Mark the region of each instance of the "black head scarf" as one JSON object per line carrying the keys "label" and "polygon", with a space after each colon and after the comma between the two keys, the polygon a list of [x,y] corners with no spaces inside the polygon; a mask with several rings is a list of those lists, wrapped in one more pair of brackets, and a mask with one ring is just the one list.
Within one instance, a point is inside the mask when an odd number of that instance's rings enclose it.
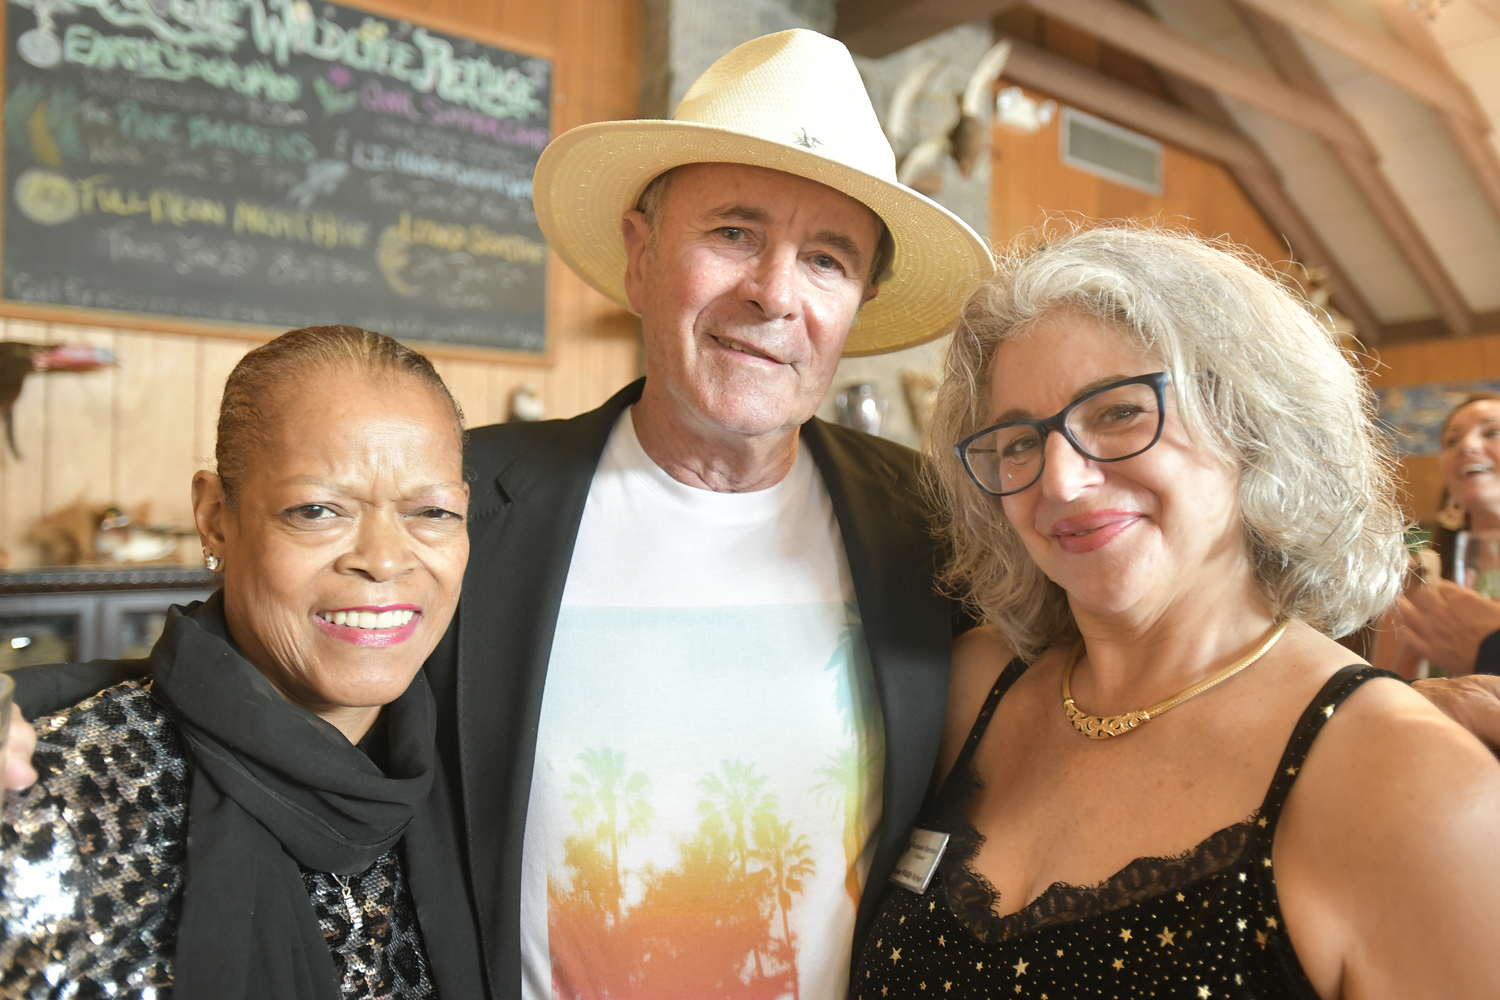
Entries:
{"label": "black head scarf", "polygon": [[174,964],[174,1000],[340,1000],[340,983],[297,866],[343,875],[361,873],[398,841],[438,993],[447,998],[487,996],[474,911],[463,866],[456,811],[435,748],[435,705],[424,674],[420,672],[403,695],[384,709],[390,754],[385,772],[319,716],[287,703],[233,645],[224,622],[222,590],[205,602],[171,609],[162,637],[152,651],[153,694],[171,713],[187,743],[193,771],[187,813],[186,877]]}

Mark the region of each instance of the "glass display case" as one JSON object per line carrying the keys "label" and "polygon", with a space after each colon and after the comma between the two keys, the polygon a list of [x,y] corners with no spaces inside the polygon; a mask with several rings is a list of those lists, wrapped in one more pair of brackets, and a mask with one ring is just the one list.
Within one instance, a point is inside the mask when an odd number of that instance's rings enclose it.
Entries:
{"label": "glass display case", "polygon": [[149,567],[124,570],[63,569],[0,574],[0,671],[42,663],[145,657],[160,635],[169,606],[207,598],[218,581],[204,570],[170,567]]}
{"label": "glass display case", "polygon": [[41,663],[65,662],[92,659],[97,638],[97,608],[95,602],[70,595],[42,595],[0,598],[0,671]]}

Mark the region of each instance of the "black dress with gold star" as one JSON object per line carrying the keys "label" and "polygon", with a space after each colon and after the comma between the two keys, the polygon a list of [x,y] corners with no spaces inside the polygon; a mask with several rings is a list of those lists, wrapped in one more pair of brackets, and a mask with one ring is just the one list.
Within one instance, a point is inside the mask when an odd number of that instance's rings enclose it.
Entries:
{"label": "black dress with gold star", "polygon": [[1017,659],[998,678],[951,773],[921,827],[951,834],[949,844],[925,894],[890,885],[855,969],[850,994],[858,1000],[917,998],[936,1000],[1013,997],[1059,1000],[1078,997],[1133,998],[1317,998],[1286,935],[1272,870],[1271,848],[1282,807],[1316,736],[1338,705],[1366,680],[1393,674],[1363,665],[1347,667],[1330,679],[1301,715],[1262,805],[1250,819],[1219,831],[1181,857],[1137,859],[1103,883],[1087,888],[1057,882],[1022,910],[1000,918],[994,912],[995,890],[968,866],[983,840],[962,812],[979,783],[971,759],[1000,699],[1026,667]]}

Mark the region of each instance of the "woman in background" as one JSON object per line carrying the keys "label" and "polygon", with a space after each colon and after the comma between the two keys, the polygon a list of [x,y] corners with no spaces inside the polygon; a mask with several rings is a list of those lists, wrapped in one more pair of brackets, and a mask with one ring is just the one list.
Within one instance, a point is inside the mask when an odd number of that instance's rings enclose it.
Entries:
{"label": "woman in background", "polygon": [[1444,478],[1445,496],[1430,547],[1441,569],[1441,579],[1428,570],[1424,584],[1411,585],[1379,634],[1376,661],[1408,677],[1414,676],[1419,662],[1424,659],[1448,674],[1500,673],[1500,602],[1454,582],[1455,543],[1457,531],[1500,531],[1500,393],[1472,393],[1449,414],[1441,428],[1439,465]]}
{"label": "woman in background", "polygon": [[1407,562],[1387,458],[1374,439],[1367,386],[1300,302],[1240,259],[1194,238],[1161,231],[1104,228],[1016,251],[971,298],[951,348],[932,438],[954,556],[951,573],[989,623],[957,640],[941,768],[945,779],[921,826],[949,840],[929,886],[888,887],[853,981],[863,1000],[898,997],[1489,997],[1500,995],[1500,762],[1407,687],[1352,657],[1333,640],[1383,612],[1394,598]]}
{"label": "woman in background", "polygon": [[381,335],[348,326],[295,330],[245,355],[227,380],[218,422],[217,473],[197,472],[191,485],[195,518],[209,569],[223,573],[223,586],[208,601],[172,610],[145,680],[127,681],[37,723],[36,785],[6,802],[0,860],[0,995],[7,997],[173,996],[177,1000],[483,997],[486,989],[451,802],[435,747],[436,708],[421,668],[454,614],[468,552],[461,413],[427,358]]}

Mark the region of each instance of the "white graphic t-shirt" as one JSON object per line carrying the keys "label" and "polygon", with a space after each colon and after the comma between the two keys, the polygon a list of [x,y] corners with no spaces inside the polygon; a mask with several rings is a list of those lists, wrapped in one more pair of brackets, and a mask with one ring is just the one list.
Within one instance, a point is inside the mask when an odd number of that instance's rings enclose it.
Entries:
{"label": "white graphic t-shirt", "polygon": [[847,986],[853,925],[879,826],[884,747],[880,710],[844,548],[828,494],[805,447],[785,480],[766,490],[732,495],[697,489],[672,480],[641,448],[628,410],[613,430],[589,492],[563,598],[544,690],[524,846],[522,901],[523,993],[530,1000],[696,1000],[708,997],[835,999]]}

